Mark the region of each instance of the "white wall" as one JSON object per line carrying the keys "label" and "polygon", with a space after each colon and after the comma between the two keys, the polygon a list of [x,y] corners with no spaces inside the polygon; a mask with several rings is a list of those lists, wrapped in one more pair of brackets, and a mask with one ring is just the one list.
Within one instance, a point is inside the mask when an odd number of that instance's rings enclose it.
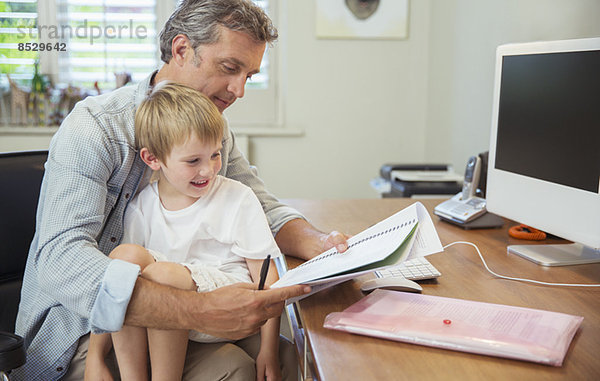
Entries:
{"label": "white wall", "polygon": [[411,0],[409,40],[403,41],[345,40],[317,40],[314,31],[314,1],[287,0],[288,36],[284,39],[288,53],[287,92],[285,122],[287,126],[304,129],[307,135],[299,138],[253,138],[251,152],[261,174],[272,191],[280,197],[339,198],[377,197],[367,183],[385,162],[440,162],[452,164],[456,172],[461,173],[469,156],[488,150],[491,118],[495,48],[502,43],[600,36],[600,0]]}
{"label": "white wall", "polygon": [[430,160],[448,161],[458,168],[464,167],[469,156],[488,150],[491,122],[493,82],[496,46],[505,43],[579,38],[600,36],[600,0],[445,0],[432,2],[431,12],[429,48],[430,52],[427,121],[427,132],[425,157]]}
{"label": "white wall", "polygon": [[315,38],[315,1],[288,0],[287,5],[287,34],[280,43],[285,43],[287,66],[284,121],[286,126],[304,130],[304,136],[292,138],[252,138],[252,159],[272,192],[281,197],[336,198],[376,197],[376,192],[369,187],[369,180],[378,175],[379,168],[383,162],[424,160],[427,68],[428,59],[429,1],[412,1],[410,12],[410,37],[406,40],[387,41],[375,40],[328,40]]}
{"label": "white wall", "polygon": [[[410,5],[409,39],[397,41],[355,40],[320,40],[315,37],[315,0],[280,0],[286,2],[287,25],[282,39],[287,55],[284,127],[304,130],[302,137],[252,137],[250,149],[252,159],[271,191],[280,197],[329,198],[365,198],[377,196],[368,184],[384,162],[449,162],[461,173],[468,156],[488,149],[495,49],[501,43],[600,36],[600,0],[411,0]],[[0,136],[0,150],[15,149],[34,143],[39,146],[40,138],[29,137],[29,141],[14,141],[15,137]]]}

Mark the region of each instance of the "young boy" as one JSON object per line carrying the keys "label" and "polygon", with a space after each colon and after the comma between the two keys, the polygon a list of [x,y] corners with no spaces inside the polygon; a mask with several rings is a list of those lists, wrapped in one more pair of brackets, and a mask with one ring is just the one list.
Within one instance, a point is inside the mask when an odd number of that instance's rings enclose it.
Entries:
{"label": "young boy", "polygon": [[[269,255],[273,258],[280,255],[260,203],[250,188],[238,182],[218,175],[221,165],[221,153],[224,122],[216,106],[203,94],[183,85],[162,83],[158,85],[136,111],[135,120],[136,145],[142,160],[154,171],[153,177],[159,180],[150,183],[131,201],[125,214],[123,243],[111,252],[110,257],[138,264],[141,268],[141,276],[173,287],[203,292],[238,282],[258,282],[262,260]],[[162,380],[181,380],[187,347],[188,339],[201,342],[226,341],[197,332],[182,330],[163,330],[125,325],[121,331],[111,334],[122,380],[148,380],[148,352],[150,357],[151,379]],[[261,329],[261,345],[256,361],[256,380],[279,380],[281,376],[279,364],[279,319],[275,318],[268,321]],[[86,379],[111,378],[103,359],[110,349],[111,335],[91,335],[86,366]],[[272,284],[277,278],[275,267],[270,265],[266,285]]]}

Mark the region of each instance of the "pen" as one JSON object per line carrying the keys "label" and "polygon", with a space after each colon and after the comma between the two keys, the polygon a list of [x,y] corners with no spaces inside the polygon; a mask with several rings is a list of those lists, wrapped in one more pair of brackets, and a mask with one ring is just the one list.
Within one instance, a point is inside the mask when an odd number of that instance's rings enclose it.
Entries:
{"label": "pen", "polygon": [[269,268],[271,255],[267,255],[267,256],[263,262],[261,269],[260,276],[260,282],[259,280],[258,290],[263,290]]}

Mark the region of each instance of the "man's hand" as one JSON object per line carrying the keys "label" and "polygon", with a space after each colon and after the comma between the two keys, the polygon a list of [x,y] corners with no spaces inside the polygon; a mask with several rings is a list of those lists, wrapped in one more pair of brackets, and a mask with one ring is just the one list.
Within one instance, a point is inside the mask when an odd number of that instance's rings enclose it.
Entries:
{"label": "man's hand", "polygon": [[220,288],[208,293],[200,293],[197,305],[190,307],[190,318],[197,323],[193,328],[204,333],[233,340],[244,338],[257,332],[267,320],[281,315],[284,307],[284,300],[310,292],[310,287],[301,285],[257,291],[255,284],[239,283]]}
{"label": "man's hand", "polygon": [[327,250],[335,246],[339,253],[346,251],[348,247],[347,240],[350,236],[336,231],[327,234],[316,229],[306,221],[302,219],[295,219],[289,221],[280,229],[275,238],[278,245],[282,253],[294,256],[301,259],[309,260]]}
{"label": "man's hand", "polygon": [[323,251],[329,250],[330,248],[335,247],[337,251],[341,253],[346,251],[348,249],[348,245],[347,241],[350,237],[350,236],[340,232],[336,231],[332,231],[331,233],[327,234],[323,234],[320,238],[322,243],[322,247]]}
{"label": "man's hand", "polygon": [[256,332],[268,319],[282,315],[284,300],[309,293],[311,287],[303,285],[292,286],[258,291],[254,284],[240,283],[220,288],[211,292],[201,293],[177,289],[159,284],[140,277],[136,283],[127,311],[124,324],[149,328],[168,329],[192,329],[215,336],[231,339],[240,339]]}

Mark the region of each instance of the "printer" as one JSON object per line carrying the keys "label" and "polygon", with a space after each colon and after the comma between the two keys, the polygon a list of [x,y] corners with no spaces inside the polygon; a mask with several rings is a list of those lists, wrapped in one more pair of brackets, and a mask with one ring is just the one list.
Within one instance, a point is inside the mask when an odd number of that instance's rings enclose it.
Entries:
{"label": "printer", "polygon": [[451,165],[443,164],[384,164],[380,169],[380,178],[372,181],[372,185],[378,190],[382,197],[445,197],[454,195],[462,190],[462,185],[463,177],[453,172]]}

